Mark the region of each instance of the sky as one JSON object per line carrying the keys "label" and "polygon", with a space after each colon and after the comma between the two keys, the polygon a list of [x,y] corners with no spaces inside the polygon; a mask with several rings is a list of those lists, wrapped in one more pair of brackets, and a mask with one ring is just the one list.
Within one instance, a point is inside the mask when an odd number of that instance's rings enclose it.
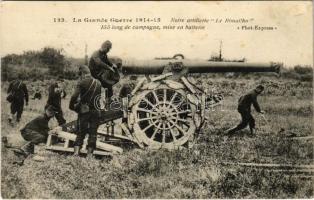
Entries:
{"label": "sky", "polygon": [[[244,57],[250,62],[281,62],[288,66],[299,64],[313,66],[313,31],[312,2],[308,1],[267,2],[263,1],[255,2],[176,2],[97,2],[1,2],[0,35],[0,52],[1,56],[11,53],[21,53],[28,50],[39,50],[46,46],[63,49],[65,54],[72,57],[85,57],[85,44],[88,44],[87,52],[90,56],[93,51],[97,50],[105,40],[109,40],[114,44],[108,55],[112,56],[118,56],[122,58],[151,59],[157,57],[170,57],[177,53],[183,53],[186,58],[197,59],[208,59],[213,52],[218,52],[220,43],[222,40],[222,55],[228,59],[240,59]],[[213,19],[248,19],[249,23],[193,23],[193,25],[205,25],[204,30],[166,30],[150,31],[128,30],[102,30],[100,25],[141,25],[134,22],[136,18],[162,19],[159,25],[174,25],[170,18],[182,18],[186,20],[190,18]],[[96,23],[72,22],[73,18],[134,19],[132,23]],[[250,26],[257,26],[277,27],[273,31],[242,30],[243,25]],[[64,18],[66,22],[55,23],[53,18]],[[146,25],[158,25],[153,22]],[[185,28],[186,23],[182,23]]]}

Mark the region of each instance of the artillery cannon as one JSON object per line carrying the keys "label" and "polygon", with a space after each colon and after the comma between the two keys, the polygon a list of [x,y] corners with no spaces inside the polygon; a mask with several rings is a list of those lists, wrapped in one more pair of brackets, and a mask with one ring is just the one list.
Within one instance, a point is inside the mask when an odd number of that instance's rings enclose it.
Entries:
{"label": "artillery cannon", "polygon": [[[98,130],[99,136],[104,135],[107,140],[99,140],[105,143],[111,143],[110,138],[114,140],[118,139],[131,141],[143,148],[148,148],[157,149],[161,148],[174,149],[184,146],[192,146],[205,120],[205,110],[206,106],[214,106],[220,104],[223,98],[220,94],[213,94],[209,96],[200,88],[188,80],[187,75],[191,73],[211,73],[234,72],[274,72],[278,73],[281,65],[276,63],[255,63],[233,62],[216,62],[187,60],[183,57],[179,61],[176,57],[172,59],[163,59],[144,61],[125,61],[121,63],[121,70],[123,74],[130,75],[146,75],[140,79],[128,97],[123,99],[119,110],[110,108],[106,111],[101,111],[103,116],[102,123]],[[75,132],[75,122],[71,122],[61,129],[52,131],[51,137],[55,134],[62,133],[62,137],[67,139],[66,132]],[[121,152],[122,150],[115,147],[105,146],[103,149],[100,144],[98,152]],[[52,144],[50,140],[47,144],[47,149],[57,150]],[[73,140],[73,135],[67,138]],[[64,148],[70,148],[65,145]]]}

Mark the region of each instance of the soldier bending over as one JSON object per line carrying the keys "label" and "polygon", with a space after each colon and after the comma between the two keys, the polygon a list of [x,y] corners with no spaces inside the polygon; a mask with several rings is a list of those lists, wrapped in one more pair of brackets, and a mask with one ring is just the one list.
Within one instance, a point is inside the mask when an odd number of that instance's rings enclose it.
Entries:
{"label": "soldier bending over", "polygon": [[264,88],[261,84],[255,88],[255,89],[243,96],[241,96],[238,102],[238,112],[240,113],[242,120],[237,126],[227,131],[227,134],[233,134],[238,131],[245,128],[248,124],[249,125],[251,134],[255,134],[255,121],[251,113],[251,105],[253,104],[254,107],[257,112],[263,114],[264,112],[265,111],[261,111],[260,107],[257,101],[257,96],[263,92]]}
{"label": "soldier bending over", "polygon": [[52,107],[48,107],[45,111],[45,113],[40,115],[34,119],[27,123],[23,129],[21,129],[21,134],[23,138],[27,141],[23,146],[18,149],[15,149],[13,153],[21,155],[25,158],[20,161],[16,163],[22,165],[24,161],[29,155],[34,153],[34,146],[37,144],[46,142],[48,137],[48,131],[50,130],[48,126],[49,120],[53,117],[55,113]]}

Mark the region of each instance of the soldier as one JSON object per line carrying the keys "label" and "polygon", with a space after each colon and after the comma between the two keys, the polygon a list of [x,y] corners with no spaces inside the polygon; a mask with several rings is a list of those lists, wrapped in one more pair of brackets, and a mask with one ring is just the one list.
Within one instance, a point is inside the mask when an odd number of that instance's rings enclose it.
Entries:
{"label": "soldier", "polygon": [[21,165],[22,165],[24,161],[29,155],[34,153],[34,146],[37,144],[46,142],[48,135],[48,131],[50,130],[48,124],[50,119],[54,116],[55,112],[51,106],[49,106],[45,111],[45,113],[40,115],[25,125],[23,129],[21,129],[21,134],[23,138],[27,141],[23,146],[17,149],[13,150],[15,154],[22,155],[23,159],[15,163]]}
{"label": "soldier", "polygon": [[[46,108],[50,106],[54,109],[55,113],[55,118],[57,119],[59,126],[60,126],[66,123],[66,121],[63,116],[63,112],[61,106],[61,98],[65,98],[66,94],[66,92],[61,88],[60,83],[61,82],[55,82],[51,84],[48,90],[48,98],[47,103],[45,107]],[[59,81],[61,81],[60,78]]]}
{"label": "soldier", "polygon": [[[119,97],[122,101],[123,102],[128,102],[128,98],[129,98],[133,89],[135,88],[136,84],[137,77],[135,76],[130,76],[128,80],[123,84],[122,84],[121,88],[119,92]],[[122,118],[122,123],[127,123],[127,118]],[[126,100],[123,100],[124,99]]]}
{"label": "soldier", "polygon": [[119,92],[119,97],[122,98],[129,97],[129,94],[130,96],[132,91],[135,87],[137,78],[136,76],[130,76],[128,80],[123,84],[122,84],[121,88]]}
{"label": "soldier", "polygon": [[28,99],[29,101],[28,95],[28,91],[26,85],[20,80],[17,79],[10,82],[7,92],[8,94],[7,100],[11,103],[10,110],[11,108],[11,115],[9,118],[9,122],[12,123],[12,121],[16,113],[16,121],[19,122],[21,118],[23,112],[24,104],[24,99],[26,103],[26,107],[28,104]]}
{"label": "soldier", "polygon": [[34,95],[32,99],[35,100],[35,99],[39,99],[39,101],[42,97],[42,96],[41,92],[39,88],[36,88],[35,94]]}
{"label": "soldier", "polygon": [[254,107],[257,112],[262,114],[265,112],[261,110],[259,105],[257,101],[257,96],[263,92],[264,88],[261,84],[252,91],[243,96],[241,96],[238,102],[238,112],[240,113],[242,120],[237,126],[227,131],[227,134],[234,134],[235,132],[245,128],[248,124],[249,125],[252,136],[255,132],[255,121],[251,113],[251,105],[253,104]]}
{"label": "soldier", "polygon": [[78,129],[77,137],[74,143],[74,155],[77,156],[79,155],[79,152],[86,134],[88,133],[89,135],[87,149],[87,156],[92,157],[94,149],[96,148],[97,133],[99,117],[97,107],[95,103],[97,99],[101,94],[101,84],[98,80],[93,78],[90,74],[88,67],[81,67],[80,72],[83,78],[78,84],[71,98],[69,106],[70,109],[78,113],[78,117],[77,121]]}
{"label": "soldier", "polygon": [[112,44],[111,42],[107,40],[102,44],[101,48],[93,53],[91,57],[89,62],[89,66],[90,72],[92,76],[100,81],[103,88],[107,89],[107,98],[110,99],[110,98],[113,94],[112,86],[119,81],[120,78],[117,67],[115,64],[111,63],[107,56],[107,54],[110,50],[112,48]]}

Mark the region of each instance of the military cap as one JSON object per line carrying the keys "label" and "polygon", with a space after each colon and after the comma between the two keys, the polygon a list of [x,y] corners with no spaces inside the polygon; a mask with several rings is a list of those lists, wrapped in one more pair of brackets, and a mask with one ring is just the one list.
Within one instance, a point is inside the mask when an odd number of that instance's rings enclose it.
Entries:
{"label": "military cap", "polygon": [[87,74],[91,72],[90,71],[88,67],[89,66],[84,65],[80,65],[82,66],[79,66],[79,75]]}

